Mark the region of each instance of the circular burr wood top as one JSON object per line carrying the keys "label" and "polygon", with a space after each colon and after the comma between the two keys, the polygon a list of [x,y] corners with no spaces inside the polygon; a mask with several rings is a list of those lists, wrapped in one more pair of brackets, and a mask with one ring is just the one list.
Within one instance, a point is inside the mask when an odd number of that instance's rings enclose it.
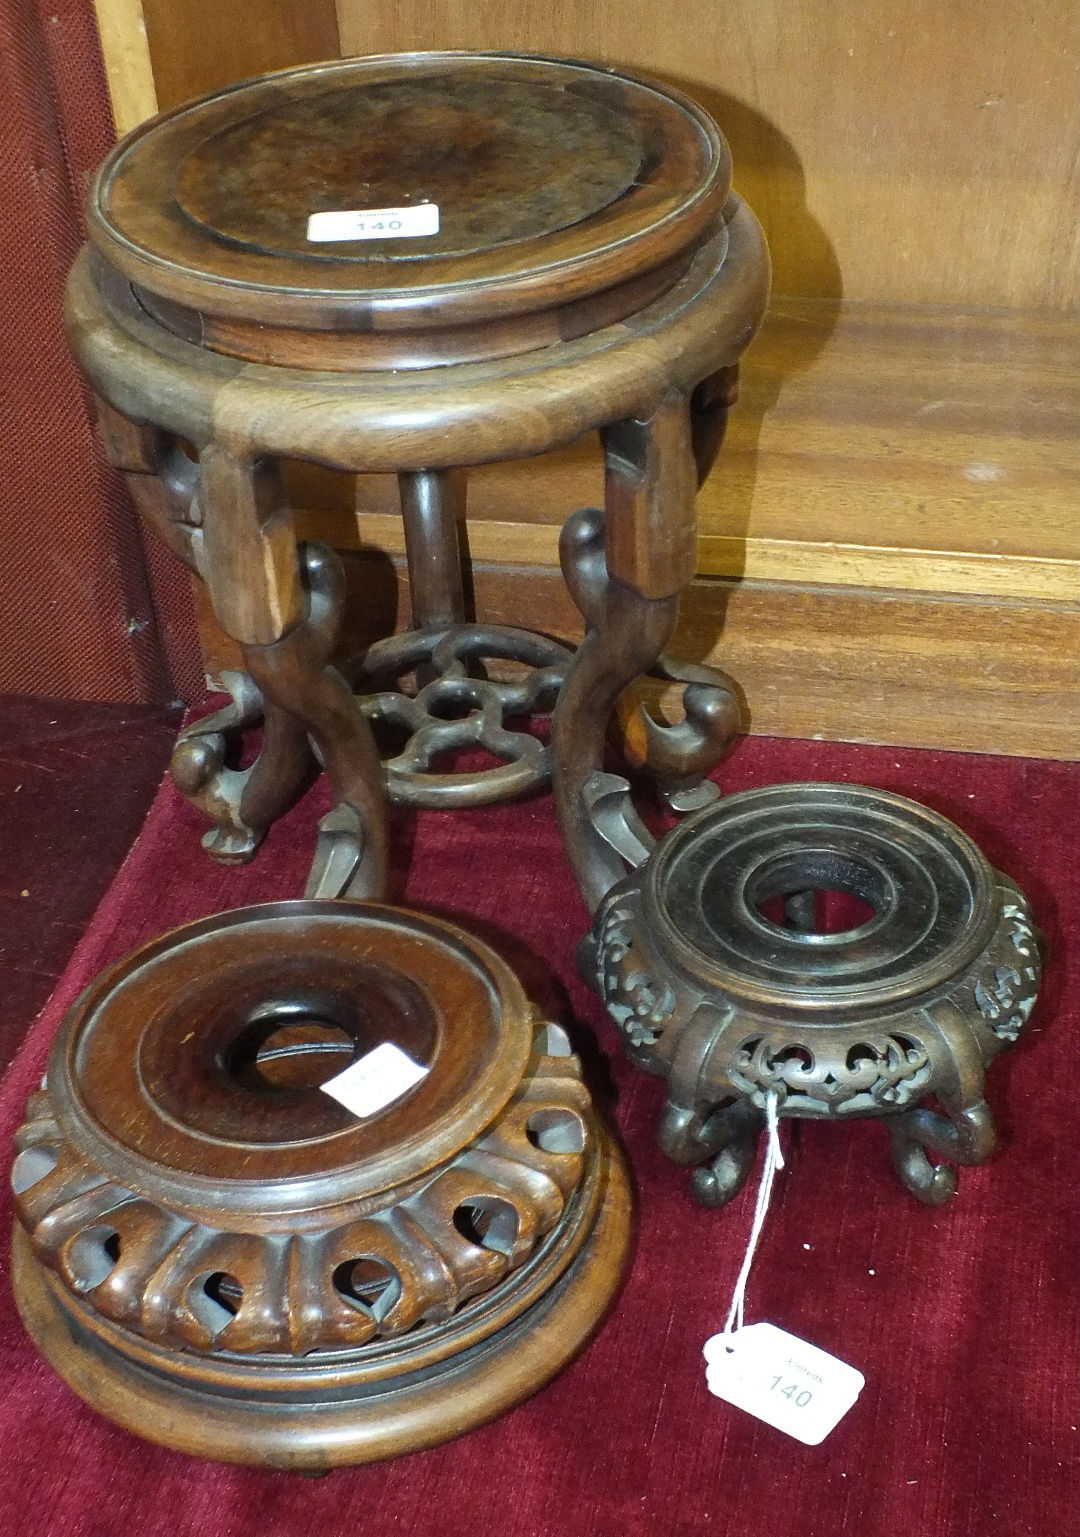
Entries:
{"label": "circular burr wood top", "polygon": [[[91,239],[159,311],[162,304],[228,323],[364,333],[427,330],[512,320],[627,286],[634,306],[642,303],[641,281],[660,269],[669,285],[679,273],[679,259],[714,226],[730,190],[730,159],[719,131],[700,107],[666,88],[588,64],[504,55],[440,53],[354,59],[303,67],[249,81],[153,119],[118,144],[99,172],[90,200]],[[418,228],[427,232],[358,239],[309,239],[309,216],[401,209],[433,212]]]}

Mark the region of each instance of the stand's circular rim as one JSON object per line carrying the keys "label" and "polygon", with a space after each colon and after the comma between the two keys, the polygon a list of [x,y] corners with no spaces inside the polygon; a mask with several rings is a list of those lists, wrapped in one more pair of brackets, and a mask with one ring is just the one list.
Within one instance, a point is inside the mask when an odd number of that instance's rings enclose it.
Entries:
{"label": "stand's circular rim", "polygon": [[[663,952],[690,978],[755,1008],[798,1011],[801,1022],[812,1026],[816,1015],[823,1024],[834,1025],[847,1013],[857,1013],[864,1020],[867,1007],[884,1014],[913,997],[953,983],[982,952],[997,922],[996,874],[974,841],[947,818],[911,798],[867,785],[809,781],[754,787],[721,799],[686,819],[663,838],[645,865],[642,892],[646,930]],[[797,797],[816,797],[823,806],[842,800],[862,800],[875,809],[889,808],[936,830],[965,867],[971,890],[971,915],[964,927],[930,958],[882,979],[840,982],[818,977],[804,984],[768,981],[733,967],[693,942],[672,919],[665,896],[673,868],[711,826],[755,807],[775,806],[778,814]],[[879,934],[886,926],[870,923],[837,937],[829,949],[840,954],[847,939],[856,947],[870,930]]]}
{"label": "stand's circular rim", "polygon": [[[230,319],[327,328],[351,315],[364,330],[415,330],[527,314],[595,293],[662,265],[703,237],[731,191],[731,157],[724,138],[707,112],[681,91],[645,76],[584,60],[501,51],[435,50],[342,59],[297,66],[234,84],[149,119],[120,140],[102,164],[91,187],[87,216],[92,242],[127,279],[167,301]],[[568,228],[572,235],[558,254],[544,252],[553,235],[488,248],[490,252],[516,252],[511,268],[482,251],[476,257],[432,257],[422,262],[397,263],[397,281],[372,286],[299,280],[304,260],[238,251],[204,232],[196,265],[168,258],[135,234],[111,205],[120,176],[131,172],[148,141],[192,126],[244,92],[278,92],[302,81],[322,83],[335,74],[344,80],[391,70],[415,77],[450,65],[541,72],[545,67],[632,89],[698,137],[703,169],[695,185],[644,228],[635,228],[622,198]],[[242,276],[230,270],[238,257],[250,265],[269,264],[264,279]],[[151,220],[165,229],[176,222],[165,194]],[[441,262],[461,269],[447,278],[420,272]],[[183,236],[194,236],[198,227],[190,220]],[[131,203],[145,209],[145,194]]]}
{"label": "stand's circular rim", "polygon": [[[152,1200],[181,1214],[210,1206],[222,1228],[247,1225],[253,1189],[258,1188],[264,1228],[286,1221],[292,1215],[305,1226],[317,1225],[325,1208],[373,1199],[408,1185],[451,1157],[491,1123],[513,1096],[531,1053],[536,1020],[534,1010],[512,970],[489,946],[449,922],[388,904],[337,899],[295,899],[258,904],[213,915],[173,929],[122,956],[95,979],[76,1000],[64,1018],[51,1049],[47,1079],[57,1121],[74,1148],[118,1185],[143,1192]],[[454,952],[484,980],[502,1015],[496,1022],[501,1041],[465,1097],[432,1126],[404,1137],[376,1156],[331,1159],[327,1167],[300,1175],[239,1179],[163,1165],[121,1141],[95,1117],[80,1091],[76,1060],[85,1030],[98,1023],[101,1011],[124,984],[185,943],[247,923],[292,919],[405,928],[413,938],[424,937]],[[348,1129],[324,1140],[328,1148],[345,1149],[350,1133]],[[288,1160],[289,1143],[281,1155]]]}
{"label": "stand's circular rim", "polygon": [[[697,247],[688,271],[671,289],[623,323],[514,357],[509,390],[507,362],[480,361],[397,373],[335,373],[240,361],[181,339],[138,306],[130,284],[92,247],[84,247],[68,278],[65,315],[71,347],[91,387],[122,415],[183,436],[198,447],[213,441],[222,412],[254,452],[308,460],[355,472],[474,465],[543,453],[621,416],[650,414],[673,383],[686,389],[739,356],[760,326],[767,300],[769,269],[762,231],[750,209],[733,194],[715,240]],[[320,410],[310,408],[317,391]]]}

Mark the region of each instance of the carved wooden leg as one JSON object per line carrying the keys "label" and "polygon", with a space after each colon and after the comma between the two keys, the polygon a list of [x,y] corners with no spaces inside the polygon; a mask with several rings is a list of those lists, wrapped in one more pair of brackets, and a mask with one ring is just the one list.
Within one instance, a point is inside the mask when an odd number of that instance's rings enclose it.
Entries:
{"label": "carved wooden leg", "polygon": [[937,1092],[944,1113],[921,1106],[889,1118],[894,1167],[902,1183],[924,1204],[938,1207],[950,1199],[957,1189],[957,1174],[947,1163],[933,1164],[928,1153],[965,1167],[980,1164],[991,1156],[997,1141],[992,1116],[984,1097],[984,1057],[968,1023],[955,1005],[946,1002],[933,1010],[932,1021],[943,1040],[950,1068],[951,1088]]}
{"label": "carved wooden leg", "polygon": [[[650,598],[680,592],[696,571],[695,492],[719,449],[737,379],[737,369],[729,367],[703,381],[689,398],[671,397],[648,422],[616,422],[605,431],[608,556],[613,574]],[[682,812],[698,809],[720,793],[707,775],[727,750],[741,723],[741,712],[734,686],[721,671],[701,664],[688,664],[662,653],[648,668],[650,675],[683,685],[682,703],[685,718],[674,727],[658,723],[630,692],[618,711],[628,761],[652,774],[672,809]]]}
{"label": "carved wooden leg", "polygon": [[370,729],[344,680],[329,661],[339,628],[343,599],[343,579],[339,559],[324,546],[312,545],[298,551],[276,464],[245,461],[217,443],[202,454],[199,495],[202,517],[201,544],[195,549],[199,568],[210,590],[219,622],[241,645],[249,673],[268,704],[312,740],[334,789],[337,805],[323,820],[307,895],[371,897],[382,894],[386,880],[388,835],[379,758]]}
{"label": "carved wooden leg", "polygon": [[622,692],[641,674],[658,666],[662,675],[687,684],[683,702],[687,718],[674,728],[657,723],[633,701],[621,719],[630,760],[654,773],[675,809],[688,810],[717,793],[704,777],[731,740],[740,717],[734,693],[714,669],[679,664],[661,655],[675,625],[679,594],[696,569],[695,497],[698,473],[697,449],[707,456],[706,429],[718,410],[713,395],[700,397],[697,413],[685,396],[672,393],[648,420],[629,419],[611,424],[604,432],[606,464],[605,511],[585,510],[568,520],[559,546],[565,579],[588,626],[553,717],[553,781],[566,844],[583,895],[592,910],[612,883],[625,873],[620,844],[640,841],[641,831],[624,794],[626,783],[602,774],[604,741],[609,720]]}
{"label": "carved wooden leg", "polygon": [[[593,822],[592,807],[598,787],[615,778],[602,772],[608,723],[622,690],[655,661],[672,631],[677,613],[677,595],[650,599],[609,577],[604,552],[604,514],[592,508],[574,514],[564,527],[560,543],[563,572],[573,597],[587,622],[587,633],[568,671],[552,720],[552,782],[565,846],[580,890],[591,912],[612,884],[624,875],[626,867],[613,841]],[[615,787],[627,788],[625,781],[615,780]]]}
{"label": "carved wooden leg", "polygon": [[658,1141],[662,1151],[680,1165],[698,1165],[691,1178],[691,1191],[700,1204],[714,1209],[725,1205],[741,1190],[753,1163],[759,1136],[766,1121],[762,1112],[743,1096],[717,1106],[710,1092],[706,1068],[713,1046],[716,1027],[716,1011],[708,1006],[697,1009],[682,1029],[668,1073],[669,1098],[658,1127]]}
{"label": "carved wooden leg", "polygon": [[466,476],[463,470],[403,472],[398,478],[408,566],[413,626],[426,631],[442,631],[462,622],[465,616],[459,531],[465,508]]}
{"label": "carved wooden leg", "polygon": [[265,696],[303,726],[313,742],[335,793],[336,806],[320,822],[319,839],[306,893],[310,897],[377,898],[385,893],[388,858],[388,832],[381,766],[371,729],[345,680],[329,661],[340,623],[344,591],[341,563],[333,550],[311,542],[300,550],[307,586],[306,613],[302,621],[271,644],[244,643],[243,652],[248,669]]}
{"label": "carved wooden leg", "polygon": [[738,1099],[703,1116],[670,1101],[663,1112],[658,1130],[658,1141],[662,1151],[675,1162],[684,1165],[697,1164],[691,1179],[691,1192],[700,1204],[714,1209],[727,1204],[742,1188],[751,1169],[764,1120],[763,1115],[746,1099]]}
{"label": "carved wooden leg", "polygon": [[[180,791],[214,824],[203,839],[208,852],[221,863],[240,863],[251,859],[270,824],[292,803],[312,760],[303,725],[272,704],[266,705],[258,689],[244,672],[227,672],[221,677],[232,703],[183,729],[173,753],[169,770]],[[98,430],[110,462],[122,471],[140,515],[181,561],[196,575],[200,572],[203,519],[199,501],[200,467],[176,442],[158,429],[130,422],[100,400],[96,403]],[[226,762],[229,735],[259,722],[264,721],[262,748],[254,763],[244,770],[231,769]]]}
{"label": "carved wooden leg", "polygon": [[[303,725],[272,703],[267,704],[249,674],[238,671],[223,671],[219,679],[232,698],[229,706],[191,723],[180,734],[169,765],[172,778],[185,797],[214,823],[202,841],[212,858],[222,863],[244,863],[252,858],[270,825],[292,802],[312,761],[311,749]],[[259,756],[244,770],[227,767],[228,735],[263,721],[263,738]]]}

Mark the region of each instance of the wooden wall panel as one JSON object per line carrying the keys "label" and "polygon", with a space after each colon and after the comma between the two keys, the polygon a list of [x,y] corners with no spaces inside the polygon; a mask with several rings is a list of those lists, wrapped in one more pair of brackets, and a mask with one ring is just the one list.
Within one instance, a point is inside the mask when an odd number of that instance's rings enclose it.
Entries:
{"label": "wooden wall panel", "polygon": [[859,0],[685,0],[675,8],[644,0],[433,0],[338,0],[340,40],[344,54],[432,48],[512,49],[586,57],[636,68],[681,85],[712,111],[732,143],[738,185],[762,219],[772,248],[779,294],[901,302],[1066,309],[1076,302],[1077,22],[1074,0],[1000,0],[978,7],[965,0],[892,0],[886,7]]}
{"label": "wooden wall panel", "polygon": [[[1059,317],[849,303],[839,312],[825,301],[779,299],[745,359],[741,394],[720,459],[698,497],[699,572],[703,575],[942,592],[1073,602],[1080,588],[1076,506],[1077,332],[1073,321]],[[596,435],[536,460],[480,467],[469,476],[470,547],[477,560],[548,566],[556,562],[558,528],[573,509],[603,500],[603,469]],[[404,548],[393,479],[373,476],[359,479],[358,504],[368,536],[396,554]],[[319,505],[305,485],[301,505]]]}
{"label": "wooden wall panel", "polygon": [[[340,50],[337,23],[333,0],[141,0],[159,108],[164,109],[250,76],[302,63],[337,57]],[[118,0],[99,0],[99,4],[116,4]]]}

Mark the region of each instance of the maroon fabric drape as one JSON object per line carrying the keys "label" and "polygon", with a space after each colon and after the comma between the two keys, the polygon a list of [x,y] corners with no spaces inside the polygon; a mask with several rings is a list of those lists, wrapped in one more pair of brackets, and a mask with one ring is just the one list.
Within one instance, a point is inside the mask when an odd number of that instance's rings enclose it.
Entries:
{"label": "maroon fabric drape", "polygon": [[[938,1212],[922,1207],[895,1181],[881,1125],[804,1123],[784,1129],[789,1166],[780,1177],[748,1291],[748,1320],[768,1320],[851,1362],[868,1380],[858,1404],[819,1448],[808,1448],[707,1395],[700,1346],[722,1324],[749,1227],[753,1187],[718,1214],[694,1206],[685,1173],[664,1160],[654,1142],[662,1085],[626,1067],[614,1029],[575,973],[573,951],[587,921],[562,853],[550,797],[475,813],[424,813],[398,840],[397,899],[446,913],[492,942],[516,969],[537,1005],[570,1028],[597,1094],[621,1129],[639,1185],[639,1231],[633,1272],[613,1316],[580,1360],[528,1404],[461,1441],[386,1465],[339,1471],[322,1480],[204,1463],[145,1444],[94,1415],[36,1357],[10,1306],[0,1309],[0,1533],[13,1537],[282,1537],[309,1532],[324,1537],[917,1537],[1061,1537],[1076,1530],[1076,1324],[1077,1142],[1075,765],[757,739],[743,743],[720,776],[726,789],[806,777],[857,780],[916,796],[957,821],[1028,894],[1052,947],[1042,995],[1027,1031],[990,1071],[987,1092],[1002,1137],[999,1153],[982,1168],[962,1171],[958,1196]],[[144,832],[0,1093],[0,1145],[7,1147],[63,1009],[108,960],[170,926],[247,902],[300,894],[326,790],[321,786],[274,829],[255,863],[241,870],[211,866],[199,846],[200,820],[169,786],[159,796]]]}
{"label": "maroon fabric drape", "polygon": [[61,314],[64,279],[82,238],[81,211],[92,172],[114,138],[91,0],[0,0],[0,549],[0,691],[128,702],[200,696],[203,690],[186,575],[155,560],[151,579],[135,515],[121,479],[103,463],[91,430],[83,386],[65,345]]}

